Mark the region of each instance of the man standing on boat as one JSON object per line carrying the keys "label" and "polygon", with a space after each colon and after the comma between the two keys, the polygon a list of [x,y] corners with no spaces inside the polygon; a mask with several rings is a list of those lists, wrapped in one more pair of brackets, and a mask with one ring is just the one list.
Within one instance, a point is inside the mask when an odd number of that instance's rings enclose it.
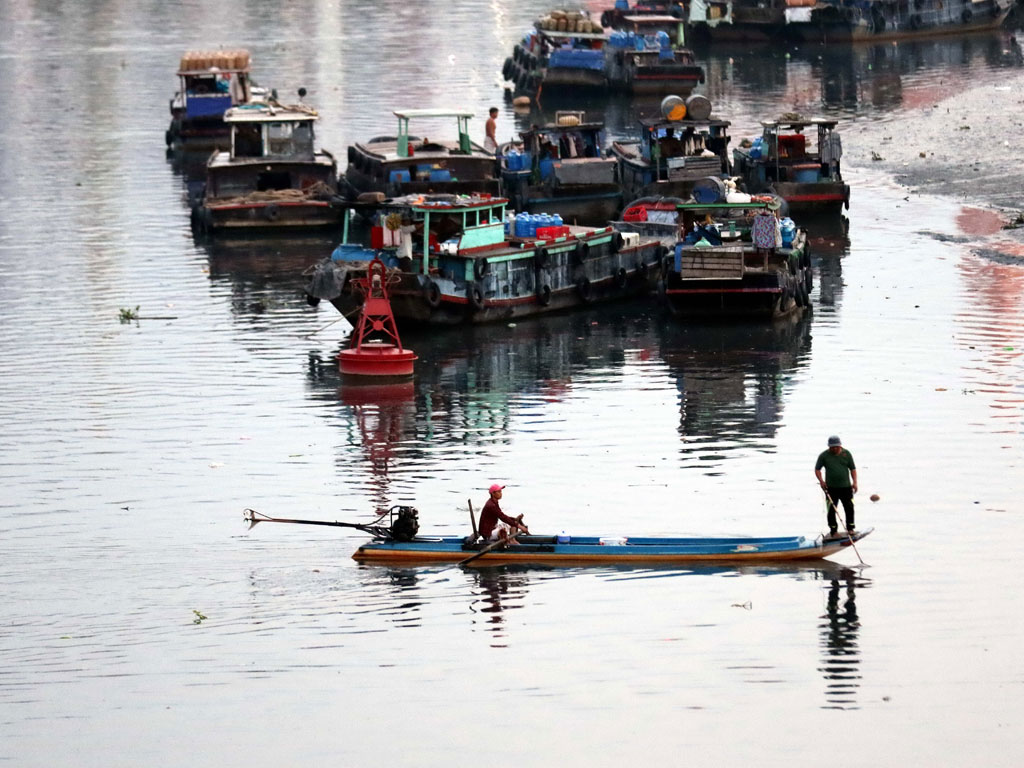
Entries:
{"label": "man standing on boat", "polygon": [[[827,449],[818,456],[815,466],[815,475],[821,487],[825,492],[828,499],[827,521],[829,526],[829,536],[835,536],[837,532],[836,504],[841,501],[845,515],[845,523],[848,533],[853,534],[855,528],[853,496],[858,490],[856,466],[851,453],[843,448],[839,436],[833,435],[828,438]],[[825,471],[824,479],[822,475],[823,467]]]}
{"label": "man standing on boat", "polygon": [[522,521],[522,514],[514,518],[507,515],[502,512],[499,505],[504,486],[497,484],[491,484],[489,491],[490,497],[482,509],[479,524],[479,535],[486,541],[496,541],[508,538],[511,533],[518,530],[528,534],[529,530]]}
{"label": "man standing on boat", "polygon": [[485,141],[484,146],[487,151],[497,156],[498,146],[496,138],[496,119],[499,112],[498,107],[491,107],[489,111],[489,117],[485,124]]}

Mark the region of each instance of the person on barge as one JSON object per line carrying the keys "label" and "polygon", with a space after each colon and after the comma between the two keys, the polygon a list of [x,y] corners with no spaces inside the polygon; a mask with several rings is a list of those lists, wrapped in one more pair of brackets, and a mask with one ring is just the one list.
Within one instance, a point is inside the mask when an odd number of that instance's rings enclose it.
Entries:
{"label": "person on barge", "polygon": [[497,541],[506,539],[516,530],[529,534],[529,530],[522,520],[522,514],[514,518],[503,513],[499,503],[502,497],[504,486],[495,483],[489,487],[489,498],[482,509],[478,529],[479,534],[485,541]]}
{"label": "person on barge", "polygon": [[[828,438],[826,450],[819,454],[815,466],[815,475],[828,500],[827,520],[829,528],[829,537],[837,536],[837,514],[836,503],[841,502],[844,509],[846,530],[852,535],[855,531],[855,521],[853,496],[858,490],[857,470],[852,454],[842,446],[840,436],[834,435]],[[823,478],[821,469],[826,470]]]}

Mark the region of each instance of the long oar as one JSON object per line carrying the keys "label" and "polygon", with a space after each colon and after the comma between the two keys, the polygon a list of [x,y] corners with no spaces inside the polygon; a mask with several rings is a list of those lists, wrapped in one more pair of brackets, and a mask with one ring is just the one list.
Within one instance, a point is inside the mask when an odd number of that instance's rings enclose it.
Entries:
{"label": "long oar", "polygon": [[386,515],[382,515],[372,524],[349,523],[334,521],[326,521],[282,518],[274,518],[247,507],[243,514],[243,518],[248,522],[250,531],[257,524],[261,522],[291,523],[296,524],[315,525],[335,527],[346,527],[358,529],[376,535],[380,533],[383,529],[375,525]]}
{"label": "long oar", "polygon": [[[844,509],[842,521],[844,529],[851,544],[862,566],[866,564],[860,555],[856,547],[853,536],[850,532],[849,528],[845,522],[845,509]],[[839,510],[834,501],[828,493],[827,489],[822,489],[827,501],[833,509],[837,519],[839,519]]]}
{"label": "long oar", "polygon": [[468,499],[468,504],[471,521],[472,532],[473,536],[474,542],[478,536],[478,531],[474,512],[472,504],[471,499]]}
{"label": "long oar", "polygon": [[499,546],[513,541],[522,531],[518,529],[513,533],[504,539],[500,539],[488,545],[478,552],[471,556],[457,563],[458,566],[463,566],[489,552]]}

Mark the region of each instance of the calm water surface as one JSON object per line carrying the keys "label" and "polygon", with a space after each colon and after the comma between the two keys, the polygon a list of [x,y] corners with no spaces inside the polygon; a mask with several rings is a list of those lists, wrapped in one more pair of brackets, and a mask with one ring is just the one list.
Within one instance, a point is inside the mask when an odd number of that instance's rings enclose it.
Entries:
{"label": "calm water surface", "polygon": [[[60,4],[3,0],[0,30],[0,425],[0,764],[16,766],[451,765],[482,757],[497,765],[631,765],[637,761],[810,766],[827,753],[869,765],[1016,765],[1022,735],[1024,622],[1020,608],[1024,312],[1024,265],[1002,253],[982,211],[961,201],[908,194],[872,168],[847,169],[854,190],[848,228],[810,223],[817,269],[813,315],[775,327],[678,327],[644,304],[406,339],[421,357],[413,383],[381,391],[342,383],[333,360],[348,336],[332,307],[305,305],[301,270],[330,251],[332,238],[196,244],[189,233],[185,178],[164,157],[163,135],[178,57],[187,47],[249,47],[258,80],[290,94],[302,85],[321,112],[320,141],[341,158],[348,142],[393,129],[392,108],[466,106],[482,117],[490,103],[501,105],[500,132],[508,137],[540,113],[514,114],[496,82],[503,58],[544,3],[120,3]],[[479,508],[491,481],[508,483],[504,506],[539,530],[605,534],[816,534],[824,520],[812,462],[830,433],[841,434],[860,466],[859,525],[878,529],[855,555],[803,568],[406,569],[357,566],[349,558],[362,536],[297,526],[243,528],[245,506],[273,515],[367,521],[378,507],[415,503],[425,531],[456,535],[468,531],[467,499]],[[734,121],[733,137],[752,135],[759,119],[789,108],[838,115],[850,145],[862,120],[892,120],[951,91],[1007,74],[1004,34],[899,46],[779,51],[740,48],[702,53],[716,111]],[[646,103],[600,102],[613,136],[629,135]],[[140,321],[120,324],[119,310],[139,307]]]}

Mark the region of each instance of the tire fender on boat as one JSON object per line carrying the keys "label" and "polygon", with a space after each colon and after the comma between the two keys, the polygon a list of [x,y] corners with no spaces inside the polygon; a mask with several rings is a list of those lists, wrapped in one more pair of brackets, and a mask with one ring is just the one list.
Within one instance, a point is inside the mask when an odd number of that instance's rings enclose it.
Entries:
{"label": "tire fender on boat", "polygon": [[623,290],[626,288],[628,281],[628,274],[626,268],[619,268],[614,275],[615,285],[619,290]]}
{"label": "tire fender on boat", "polygon": [[490,271],[490,266],[488,261],[485,257],[475,260],[473,269],[475,278],[478,280],[482,280]]}
{"label": "tire fender on boat", "polygon": [[281,214],[279,206],[275,203],[269,203],[263,210],[263,216],[267,221],[274,222],[278,221]]}
{"label": "tire fender on boat", "polygon": [[504,62],[502,69],[502,75],[505,80],[508,80],[513,68],[513,61],[511,57],[507,57]]}
{"label": "tire fender on boat", "polygon": [[538,289],[537,294],[537,300],[540,305],[545,307],[549,305],[551,301],[552,293],[550,285],[546,284],[542,284]]}
{"label": "tire fender on boat", "polygon": [[649,268],[647,263],[641,259],[636,262],[635,271],[638,277],[642,280],[647,280],[649,272]]}
{"label": "tire fender on boat", "polygon": [[614,252],[619,252],[623,245],[624,239],[621,232],[616,231],[613,236],[612,241],[612,247]]}
{"label": "tire fender on boat", "polygon": [[425,287],[424,292],[424,296],[427,303],[431,308],[437,308],[441,302],[441,293],[438,285],[435,281],[430,280]]}
{"label": "tire fender on boat", "polygon": [[973,14],[969,8],[965,8],[961,14],[961,18],[964,23],[968,23],[972,20]]}
{"label": "tire fender on boat", "polygon": [[591,283],[588,277],[581,277],[576,283],[576,289],[582,301],[587,302],[591,301]]}
{"label": "tire fender on boat", "polygon": [[535,250],[534,255],[535,267],[538,269],[543,269],[547,267],[549,262],[549,255],[546,249],[539,247]]}
{"label": "tire fender on boat", "polygon": [[470,282],[467,286],[467,297],[470,305],[474,311],[481,311],[484,307],[484,297],[483,292],[479,284],[475,282]]}
{"label": "tire fender on boat", "polygon": [[578,241],[573,253],[574,262],[578,264],[582,264],[589,254],[590,246],[587,242],[582,241]]}

